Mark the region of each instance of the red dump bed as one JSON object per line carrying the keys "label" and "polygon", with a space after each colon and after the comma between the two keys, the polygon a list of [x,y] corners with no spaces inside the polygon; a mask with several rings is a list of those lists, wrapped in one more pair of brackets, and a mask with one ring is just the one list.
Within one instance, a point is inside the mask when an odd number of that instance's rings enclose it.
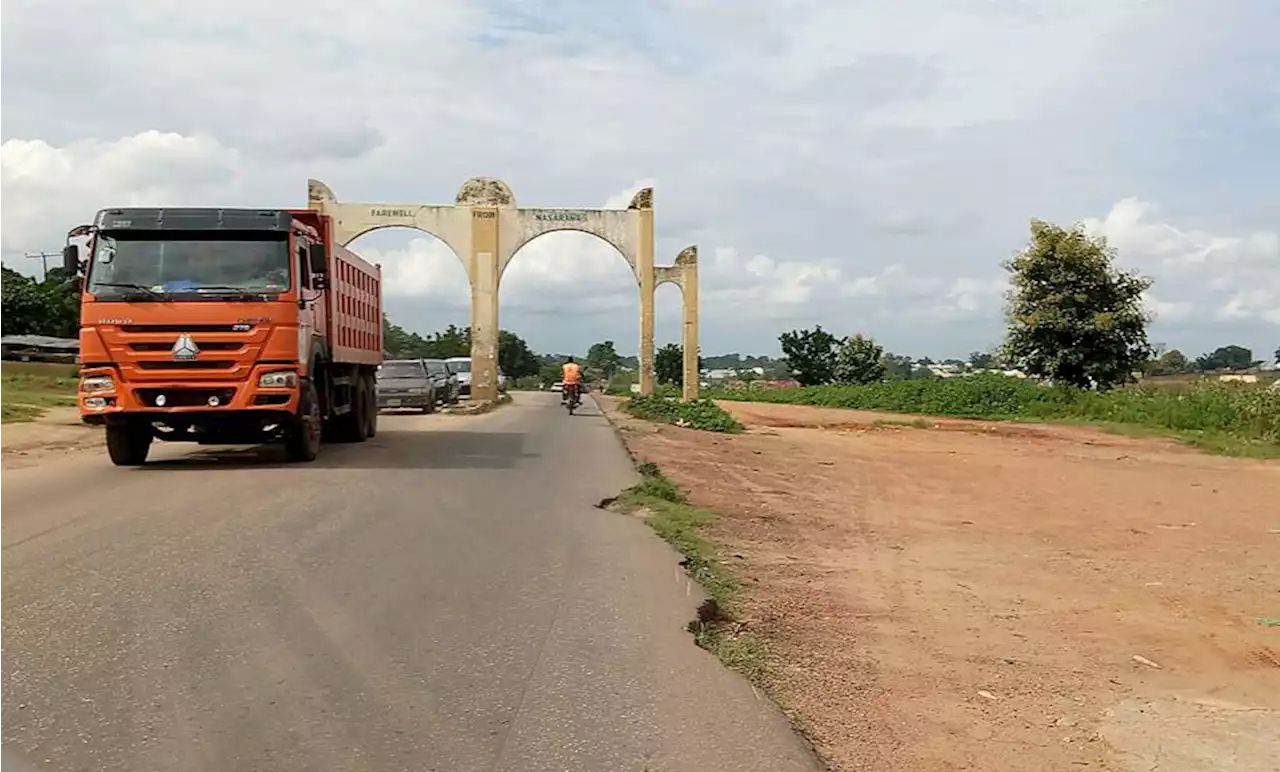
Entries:
{"label": "red dump bed", "polygon": [[377,365],[383,362],[381,274],[380,267],[365,260],[351,250],[330,242],[329,255],[329,288],[326,292],[329,343],[333,362]]}
{"label": "red dump bed", "polygon": [[316,230],[328,247],[328,288],[323,293],[323,303],[317,303],[316,327],[323,330],[328,342],[333,363],[380,365],[383,361],[381,271],[380,266],[368,262],[352,251],[335,243],[333,218],[310,209],[289,210],[298,221]]}

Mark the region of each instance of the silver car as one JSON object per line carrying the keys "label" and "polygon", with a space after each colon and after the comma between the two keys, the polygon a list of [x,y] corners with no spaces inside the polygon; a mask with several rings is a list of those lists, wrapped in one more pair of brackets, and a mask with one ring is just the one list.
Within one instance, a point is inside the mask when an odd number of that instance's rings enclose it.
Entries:
{"label": "silver car", "polygon": [[457,376],[459,383],[461,396],[469,398],[471,393],[471,361],[470,357],[452,357],[445,360],[452,373]]}

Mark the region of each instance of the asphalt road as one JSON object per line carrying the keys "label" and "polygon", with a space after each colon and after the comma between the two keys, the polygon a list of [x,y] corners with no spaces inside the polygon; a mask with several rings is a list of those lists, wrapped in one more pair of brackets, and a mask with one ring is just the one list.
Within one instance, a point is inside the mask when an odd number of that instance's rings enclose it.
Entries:
{"label": "asphalt road", "polygon": [[816,770],[821,768],[775,707],[694,644],[684,628],[700,600],[669,549],[639,521],[592,506],[634,481],[625,450],[592,403],[570,418],[551,395],[531,394],[485,416],[383,416],[379,437],[361,446],[328,446],[313,465],[284,465],[271,449],[210,450],[168,446],[142,469],[116,469],[100,453],[84,452],[3,474],[3,743],[42,770],[244,770],[443,771]]}

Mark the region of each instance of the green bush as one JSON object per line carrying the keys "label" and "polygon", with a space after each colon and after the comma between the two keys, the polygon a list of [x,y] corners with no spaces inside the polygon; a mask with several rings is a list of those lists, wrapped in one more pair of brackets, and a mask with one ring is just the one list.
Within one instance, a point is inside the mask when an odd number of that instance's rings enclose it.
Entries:
{"label": "green bush", "polygon": [[[654,394],[666,397],[680,397],[682,392],[680,387],[672,384],[662,383],[656,383],[654,390]],[[631,390],[631,384],[617,384],[608,386],[605,391],[606,394],[611,396],[630,397],[635,393]]]}
{"label": "green bush", "polygon": [[622,409],[638,418],[669,423],[684,427],[708,431],[728,433],[737,433],[743,431],[743,426],[730,414],[708,399],[701,399],[690,402],[684,402],[657,394],[644,396],[636,395],[621,405]]}
{"label": "green bush", "polygon": [[1047,388],[1025,380],[994,374],[983,374],[972,377],[948,379],[939,378],[883,382],[864,385],[829,385],[793,388],[774,388],[746,390],[727,390],[714,393],[716,399],[810,405],[814,406],[983,418],[1004,419],[1044,414],[1056,410],[1053,406],[1067,398],[1065,390]]}
{"label": "green bush", "polygon": [[972,377],[884,382],[860,386],[826,386],[719,391],[711,395],[716,399],[790,404],[1001,420],[1076,420],[1108,422],[1176,432],[1228,435],[1239,440],[1275,444],[1280,443],[1280,392],[1249,384],[1205,382],[1178,389],[1135,386],[1106,391],[1087,391],[1065,387],[1047,387],[1028,380],[994,374],[982,374]]}

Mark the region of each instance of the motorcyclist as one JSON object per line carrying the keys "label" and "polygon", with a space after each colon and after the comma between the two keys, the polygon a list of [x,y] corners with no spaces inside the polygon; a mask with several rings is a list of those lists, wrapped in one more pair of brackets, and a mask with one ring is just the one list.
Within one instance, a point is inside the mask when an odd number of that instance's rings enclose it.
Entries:
{"label": "motorcyclist", "polygon": [[575,362],[574,358],[571,356],[566,359],[562,369],[562,394],[565,401],[579,398],[582,380],[582,367]]}

